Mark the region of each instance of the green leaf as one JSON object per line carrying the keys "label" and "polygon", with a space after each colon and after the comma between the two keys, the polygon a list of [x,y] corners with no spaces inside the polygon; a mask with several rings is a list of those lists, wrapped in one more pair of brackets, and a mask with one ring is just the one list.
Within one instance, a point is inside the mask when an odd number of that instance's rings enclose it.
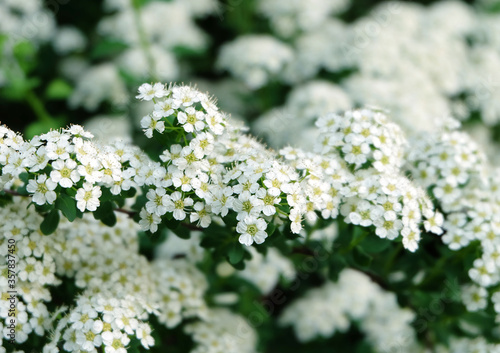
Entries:
{"label": "green leaf", "polygon": [[389,240],[380,238],[374,234],[369,234],[363,241],[361,244],[361,248],[368,253],[372,253],[372,254],[381,252],[385,250],[393,244]]}
{"label": "green leaf", "polygon": [[28,173],[24,172],[19,175],[19,179],[24,183],[28,183],[29,175]]}
{"label": "green leaf", "polygon": [[43,221],[40,226],[40,229],[44,235],[48,235],[53,233],[57,228],[60,220],[59,212],[56,208],[50,212],[50,213],[46,215]]}
{"label": "green leaf", "polygon": [[14,46],[13,51],[14,57],[16,58],[17,62],[22,69],[26,74],[30,72],[36,65],[36,61],[35,59],[37,51],[33,43],[29,41],[21,41]]}
{"label": "green leaf", "polygon": [[63,193],[61,193],[57,199],[56,202],[56,208],[58,208],[67,219],[71,222],[73,222],[76,217],[77,210],[76,206],[76,202],[74,199],[67,195]]}
{"label": "green leaf", "polygon": [[39,86],[41,81],[37,77],[28,78],[20,79],[18,78],[11,80],[7,86],[1,90],[1,94],[6,98],[13,100],[24,100],[29,91]]}
{"label": "green leaf", "polygon": [[275,224],[273,223],[268,223],[266,230],[266,234],[267,232],[268,236],[270,236],[274,233],[277,228]]}
{"label": "green leaf", "polygon": [[371,263],[373,259],[373,257],[366,253],[362,248],[358,247],[355,247],[352,252],[355,263],[362,267],[368,267]]}
{"label": "green leaf", "polygon": [[205,233],[203,238],[200,243],[200,246],[207,249],[210,248],[215,248],[219,246],[223,243],[223,239],[220,237],[216,237],[212,236],[209,234]]}
{"label": "green leaf", "polygon": [[138,191],[134,188],[132,187],[128,190],[122,190],[120,195],[126,198],[131,198],[135,196],[137,192]]}
{"label": "green leaf", "polygon": [[[191,234],[190,230],[185,226],[179,223],[172,231],[179,237],[182,239],[189,239]],[[173,222],[175,221],[170,221]]]}
{"label": "green leaf", "polygon": [[102,41],[95,46],[90,55],[91,59],[95,60],[96,59],[102,59],[106,58],[113,57],[121,53],[128,48],[128,45],[122,42],[118,41],[104,40],[106,41]]}
{"label": "green leaf", "polygon": [[109,201],[101,203],[101,204],[93,214],[95,219],[99,220],[106,225],[110,227],[112,227],[116,224],[117,220],[114,211],[113,207],[113,203]]}
{"label": "green leaf", "polygon": [[244,256],[245,250],[243,247],[243,245],[238,242],[233,244],[230,248],[228,253],[228,257],[229,263],[230,263],[234,265],[238,263],[242,260]]}
{"label": "green leaf", "polygon": [[61,79],[54,79],[48,86],[46,89],[45,93],[45,97],[48,99],[52,99],[56,100],[65,99],[69,97],[72,93],[73,89],[67,82]]}
{"label": "green leaf", "polygon": [[101,187],[101,191],[102,193],[99,199],[100,199],[101,202],[106,202],[111,200],[114,196],[111,192],[109,188],[103,187]]}

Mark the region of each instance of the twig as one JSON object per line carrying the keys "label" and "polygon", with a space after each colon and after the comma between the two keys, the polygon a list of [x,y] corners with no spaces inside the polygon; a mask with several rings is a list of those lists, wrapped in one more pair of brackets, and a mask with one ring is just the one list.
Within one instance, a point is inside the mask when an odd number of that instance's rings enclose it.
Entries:
{"label": "twig", "polygon": [[7,194],[9,194],[13,196],[25,196],[27,195],[22,195],[20,194],[16,191],[8,189],[3,189],[3,193],[4,192]]}

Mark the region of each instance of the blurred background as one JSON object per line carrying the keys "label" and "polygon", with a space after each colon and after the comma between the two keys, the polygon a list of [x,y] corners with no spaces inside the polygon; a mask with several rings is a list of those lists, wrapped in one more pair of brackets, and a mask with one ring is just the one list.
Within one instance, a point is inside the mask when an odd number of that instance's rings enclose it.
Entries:
{"label": "blurred background", "polygon": [[361,0],[134,0],[1,0],[0,8],[0,121],[28,137],[72,123],[83,124],[100,138],[127,136],[146,149],[138,123],[144,114],[134,98],[138,86],[145,82],[180,82],[193,84],[215,96],[223,110],[251,126],[253,132],[274,147],[292,144],[308,148],[309,134],[317,117],[327,112],[344,110],[360,106],[374,106],[387,111],[393,119],[409,131],[432,129],[444,118],[452,116],[462,121],[467,129],[483,143],[491,158],[496,159],[496,142],[500,134],[500,2],[495,0],[459,1],[412,1],[396,2]]}

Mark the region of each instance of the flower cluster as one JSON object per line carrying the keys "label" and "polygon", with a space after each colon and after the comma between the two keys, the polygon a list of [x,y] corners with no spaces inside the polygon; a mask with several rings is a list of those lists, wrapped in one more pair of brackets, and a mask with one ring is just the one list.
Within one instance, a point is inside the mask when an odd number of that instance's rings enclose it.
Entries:
{"label": "flower cluster", "polygon": [[[88,214],[72,222],[62,219],[55,233],[48,237],[41,234],[39,228],[42,218],[29,203],[29,198],[15,196],[13,202],[0,209],[0,215],[5,221],[0,228],[5,237],[0,240],[1,250],[7,252],[7,239],[15,239],[17,248],[16,256],[16,271],[18,298],[16,316],[16,342],[21,343],[29,341],[32,333],[43,337],[49,331],[54,331],[52,342],[43,349],[47,353],[60,351],[75,352],[85,351],[92,352],[101,347],[107,352],[124,352],[130,340],[138,339],[146,349],[153,344],[150,325],[142,321],[150,314],[155,315],[160,323],[169,328],[177,327],[184,318],[203,318],[206,310],[203,297],[206,289],[206,278],[187,261],[158,259],[150,263],[143,255],[138,254],[139,247],[137,235],[139,226],[125,215],[117,214],[118,222],[114,227],[108,228]],[[48,288],[61,284],[61,278],[72,278],[77,288],[83,291],[75,306],[62,320],[59,314],[67,309],[63,307],[54,313],[48,312],[47,304],[53,300]],[[9,306],[7,264],[0,266],[3,274],[1,283],[2,293],[0,316],[7,320]],[[5,338],[9,330],[2,323],[0,328]]]}
{"label": "flower cluster", "polygon": [[309,31],[320,28],[328,19],[332,15],[340,13],[346,9],[351,2],[348,0],[315,0],[307,2],[299,0],[295,0],[287,2],[283,2],[279,0],[260,0],[258,4],[260,12],[269,18],[274,31],[281,36],[288,37],[303,31]]}
{"label": "flower cluster", "polygon": [[225,45],[221,49],[218,60],[218,66],[229,71],[235,76],[243,80],[248,87],[252,89],[257,89],[267,84],[270,80],[280,76],[284,70],[285,66],[292,60],[293,52],[291,48],[286,44],[271,36],[261,35],[249,35],[238,37],[235,41]]}
{"label": "flower cluster", "polygon": [[[138,99],[155,100],[153,113],[143,118],[142,125],[147,136],[162,135],[180,130],[179,144],[173,144],[160,155],[163,165],[156,175],[168,177],[162,186],[150,189],[147,195],[148,201],[141,212],[141,224],[144,230],[156,231],[166,214],[171,213],[173,218],[180,221],[187,219],[207,228],[216,215],[226,221],[235,211],[240,242],[247,245],[262,243],[267,237],[267,223],[289,218],[292,233],[299,233],[303,227],[302,220],[315,221],[319,212],[323,218],[336,218],[340,210],[348,222],[368,227],[374,225],[380,237],[394,239],[402,232],[406,248],[415,251],[420,239],[419,226],[426,217],[426,230],[440,234],[440,215],[435,215],[423,191],[415,187],[403,176],[386,174],[398,172],[402,162],[405,140],[400,130],[381,113],[369,110],[349,111],[344,119],[334,114],[323,116],[318,122],[324,137],[316,154],[307,154],[288,148],[280,152],[285,161],[251,138],[244,135],[219,113],[206,95],[188,87],[166,87],[158,83],[153,85],[146,84],[140,87]],[[214,119],[220,123],[218,131],[212,127]]]}
{"label": "flower cluster", "polygon": [[2,274],[0,278],[0,288],[2,295],[0,302],[0,317],[2,321],[0,328],[3,337],[7,338],[9,331],[4,323],[10,323],[9,311],[11,303],[9,299],[11,289],[8,280],[13,271],[15,275],[15,287],[18,291],[15,320],[16,332],[16,343],[25,343],[32,332],[39,336],[44,336],[51,327],[51,318],[47,306],[52,299],[48,286],[60,285],[61,281],[56,275],[56,262],[57,250],[52,247],[52,243],[50,239],[42,235],[38,229],[42,219],[32,208],[28,210],[29,201],[20,197],[15,197],[15,202],[4,207],[0,208],[0,215],[2,222],[0,229],[0,253],[3,258],[7,258],[8,250],[9,238],[15,242],[15,252],[9,254],[14,256],[15,266],[8,266],[7,262],[0,263],[0,270]]}
{"label": "flower cluster", "polygon": [[131,338],[139,340],[142,346],[147,349],[155,343],[151,335],[152,329],[145,321],[151,312],[149,308],[144,306],[140,298],[129,295],[122,299],[112,296],[101,294],[90,296],[84,294],[77,299],[75,307],[69,311],[65,317],[59,320],[53,334],[52,342],[44,346],[43,353],[52,353],[59,352],[58,343],[65,352],[89,352],[96,353],[104,349],[104,353],[126,353]]}
{"label": "flower cluster", "polygon": [[[284,148],[280,153],[298,168],[304,171],[305,177],[301,183],[306,197],[297,198],[305,204],[305,218],[310,222],[316,221],[318,212],[324,219],[335,218],[340,214],[344,217],[345,222],[364,227],[375,227],[375,232],[379,237],[393,240],[402,235],[404,247],[413,252],[417,249],[421,234],[420,230],[422,223],[426,230],[441,235],[443,218],[441,214],[434,211],[430,200],[422,189],[415,185],[407,178],[398,174],[380,174],[373,168],[359,170],[352,174],[338,155],[322,156],[290,148]],[[292,227],[301,228],[301,217],[292,220]]]}
{"label": "flower cluster", "polygon": [[416,315],[407,308],[400,308],[394,293],[384,291],[366,276],[359,272],[352,270],[344,270],[341,274],[337,283],[329,282],[318,288],[310,290],[301,298],[292,303],[282,314],[279,323],[284,326],[292,326],[296,335],[301,342],[307,342],[319,336],[327,338],[331,336],[336,332],[344,332],[350,327],[350,321],[359,322],[361,330],[366,334],[366,338],[372,343],[376,350],[382,352],[389,351],[395,347],[409,351],[415,344],[415,334],[410,324]]}
{"label": "flower cluster", "polygon": [[2,187],[9,188],[24,173],[28,174],[28,182],[25,186],[26,190],[36,205],[47,205],[52,206],[59,201],[63,202],[63,198],[68,196],[74,198],[79,212],[94,211],[101,205],[101,198],[104,190],[112,195],[119,195],[124,191],[128,191],[132,188],[136,189],[149,182],[152,172],[158,167],[145,154],[136,147],[117,141],[109,145],[101,146],[89,140],[93,136],[78,125],[73,125],[69,129],[60,131],[55,130],[36,137],[28,142],[5,127],[1,127],[0,162],[2,169]]}
{"label": "flower cluster", "polygon": [[338,153],[355,171],[361,168],[372,167],[382,173],[393,173],[399,170],[402,164],[406,140],[400,128],[395,124],[389,121],[385,115],[380,112],[365,109],[360,110],[348,111],[343,115],[328,114],[321,117],[315,122],[320,131],[320,142],[315,149],[322,154]]}
{"label": "flower cluster", "polygon": [[488,295],[487,289],[500,282],[500,245],[498,241],[500,234],[500,196],[496,170],[489,166],[483,153],[467,134],[456,130],[458,124],[452,121],[441,131],[415,138],[407,157],[409,170],[417,183],[428,189],[435,198],[436,204],[445,214],[444,226],[446,233],[441,239],[451,250],[458,250],[478,241],[480,245],[482,256],[474,260],[468,274],[475,284],[464,287],[462,296],[465,305],[471,312],[486,308]]}
{"label": "flower cluster", "polygon": [[459,338],[453,337],[450,341],[450,346],[448,347],[438,346],[436,352],[438,353],[457,352],[455,353],[483,352],[496,353],[500,352],[500,345],[488,343],[485,339],[481,337],[472,339],[468,338]]}
{"label": "flower cluster", "polygon": [[262,255],[255,250],[251,248],[250,252],[252,256],[251,260],[247,262],[244,270],[238,272],[237,276],[241,277],[254,284],[258,287],[262,294],[266,295],[273,290],[282,278],[289,282],[293,280],[296,274],[295,269],[291,261],[282,255],[275,249],[269,249],[266,255]]}
{"label": "flower cluster", "polygon": [[257,337],[255,331],[246,320],[226,309],[214,309],[209,312],[205,321],[195,323],[186,326],[185,331],[192,336],[196,346],[190,353],[201,353],[210,352],[217,353],[221,352],[234,353],[252,353],[256,352],[255,347],[256,347]]}
{"label": "flower cluster", "polygon": [[293,146],[303,148],[309,150],[313,150],[314,144],[317,138],[317,129],[314,125],[318,117],[330,113],[340,113],[350,109],[354,105],[349,96],[343,91],[341,87],[327,81],[319,80],[314,80],[295,87],[289,94],[284,105],[280,107],[272,109],[259,117],[252,127],[259,135],[265,137],[267,142],[275,148],[281,148],[288,145],[290,141],[294,141]]}

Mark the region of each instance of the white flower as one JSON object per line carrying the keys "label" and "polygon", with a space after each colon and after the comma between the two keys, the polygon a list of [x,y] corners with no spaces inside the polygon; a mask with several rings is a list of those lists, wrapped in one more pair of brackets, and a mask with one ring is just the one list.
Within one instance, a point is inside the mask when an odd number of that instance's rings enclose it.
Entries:
{"label": "white flower", "polygon": [[89,183],[84,183],[82,188],[78,189],[75,198],[77,202],[77,208],[83,213],[86,209],[90,211],[95,211],[100,204],[99,198],[102,194],[101,190],[99,186],[94,186]]}
{"label": "white flower", "polygon": [[196,90],[191,87],[187,86],[177,86],[172,89],[172,97],[174,104],[178,107],[182,106],[187,107],[192,106],[196,102],[200,101],[200,93]]}
{"label": "white flower", "polygon": [[242,221],[237,224],[236,231],[241,234],[238,241],[242,244],[249,246],[254,243],[260,244],[264,242],[267,237],[267,233],[265,231],[267,227],[265,220],[261,218],[257,218],[253,216],[248,216]]}
{"label": "white flower", "polygon": [[153,115],[158,118],[167,117],[173,114],[174,112],[172,99],[169,99],[169,98],[154,105],[154,108]]}
{"label": "white flower", "polygon": [[153,116],[153,118],[150,115],[143,117],[141,121],[141,127],[142,127],[145,134],[148,138],[152,138],[153,134],[153,130],[155,130],[159,132],[159,133],[163,133],[165,129],[164,121],[158,120],[162,118]]}
{"label": "white flower", "polygon": [[409,227],[404,227],[401,233],[403,237],[403,244],[405,248],[412,252],[415,252],[418,247],[418,243],[420,240],[420,231],[417,229],[413,229]]}
{"label": "white flower", "polygon": [[138,99],[149,101],[153,99],[154,98],[160,98],[166,96],[168,93],[165,89],[164,85],[160,83],[156,83],[153,85],[145,83],[138,88],[139,93],[140,94],[135,97]]}
{"label": "white flower", "polygon": [[146,209],[142,209],[140,213],[140,217],[139,226],[140,224],[142,230],[145,231],[150,231],[151,233],[155,233],[158,229],[158,224],[162,223],[161,222],[161,217],[156,214],[147,212],[147,210]]}
{"label": "white flower", "polygon": [[102,333],[102,340],[105,347],[105,353],[127,353],[125,346],[129,344],[130,340],[126,334],[118,330],[112,331],[106,331]]}
{"label": "white flower", "polygon": [[193,205],[193,201],[190,197],[183,198],[181,192],[174,192],[171,196],[171,200],[167,204],[167,212],[173,212],[173,217],[177,220],[185,220],[186,216],[185,208]]}
{"label": "white flower", "polygon": [[294,208],[290,212],[289,218],[292,223],[291,224],[291,229],[293,233],[298,234],[302,229],[302,215],[300,211]]}
{"label": "white flower", "polygon": [[42,174],[35,180],[34,179],[30,180],[26,188],[27,191],[33,194],[32,198],[33,202],[39,205],[42,205],[46,203],[51,204],[55,201],[56,197],[55,189],[58,184],[49,178],[48,180],[46,175]]}
{"label": "white flower", "polygon": [[187,132],[202,131],[205,126],[204,119],[205,121],[205,114],[200,111],[196,111],[193,107],[188,107],[185,112],[179,111],[177,118],[180,124],[182,124],[185,131]]}
{"label": "white flower", "polygon": [[193,207],[195,212],[191,213],[190,216],[190,222],[193,223],[197,221],[198,221],[198,225],[202,227],[203,228],[207,228],[210,224],[212,220],[209,213],[206,208],[206,205],[202,202],[197,202]]}
{"label": "white flower", "polygon": [[169,203],[170,199],[169,195],[166,194],[166,190],[163,188],[158,188],[154,189],[150,189],[146,196],[149,201],[146,203],[145,207],[148,213],[155,214],[158,216],[163,216],[167,211],[167,204]]}
{"label": "white flower", "polygon": [[433,216],[424,221],[424,226],[426,230],[427,231],[439,235],[443,233],[443,229],[441,227],[444,221],[443,216],[440,212],[435,212]]}
{"label": "white flower", "polygon": [[49,142],[46,147],[46,154],[49,159],[55,160],[59,159],[64,160],[68,159],[73,151],[74,147],[67,138],[62,138],[55,142]]}
{"label": "white flower", "polygon": [[141,340],[141,344],[142,344],[144,348],[149,349],[149,347],[154,345],[154,340],[152,336],[151,335],[151,328],[148,324],[142,323],[140,323],[138,329],[137,327],[136,334],[137,338]]}
{"label": "white flower", "polygon": [[58,183],[65,188],[69,188],[80,179],[80,175],[78,173],[75,169],[77,164],[74,160],[68,159],[64,161],[62,160],[57,160],[52,163],[53,170],[51,172],[50,177],[54,182]]}
{"label": "white flower", "polygon": [[486,308],[487,304],[487,298],[488,294],[485,288],[474,285],[468,285],[462,289],[462,299],[468,311],[477,311]]}

